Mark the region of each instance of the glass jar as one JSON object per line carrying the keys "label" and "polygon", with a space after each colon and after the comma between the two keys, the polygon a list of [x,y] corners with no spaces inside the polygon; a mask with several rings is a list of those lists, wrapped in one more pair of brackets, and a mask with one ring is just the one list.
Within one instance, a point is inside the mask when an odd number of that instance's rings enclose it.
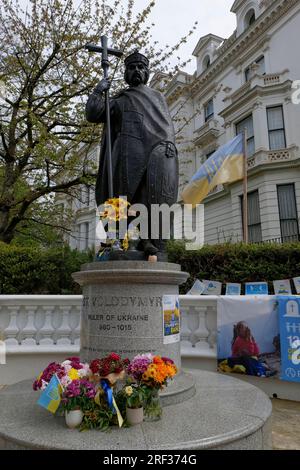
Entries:
{"label": "glass jar", "polygon": [[161,400],[159,394],[159,390],[154,388],[150,392],[145,404],[144,411],[144,421],[148,421],[148,422],[160,420],[162,415],[162,409]]}

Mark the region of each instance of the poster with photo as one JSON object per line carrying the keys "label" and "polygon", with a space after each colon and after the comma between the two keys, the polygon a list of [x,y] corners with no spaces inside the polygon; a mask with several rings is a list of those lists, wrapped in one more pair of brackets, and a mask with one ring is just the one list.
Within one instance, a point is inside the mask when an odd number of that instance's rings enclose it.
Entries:
{"label": "poster with photo", "polygon": [[265,297],[261,296],[245,297],[246,296],[228,297],[224,296],[219,299],[217,304],[218,314],[217,326],[218,328],[218,344],[217,348],[218,368],[218,372],[229,373],[235,373],[260,377],[264,378],[279,375],[281,361],[279,343],[279,330],[276,298]]}
{"label": "poster with photo", "polygon": [[163,298],[163,343],[168,344],[175,343],[180,341],[180,320],[179,297],[176,295],[164,295]]}
{"label": "poster with photo", "polygon": [[245,295],[268,295],[268,284],[265,282],[248,282],[250,283],[245,283]]}
{"label": "poster with photo", "polygon": [[239,283],[227,283],[226,286],[226,295],[241,295],[241,284]]}
{"label": "poster with photo", "polygon": [[297,277],[293,278],[293,281],[297,294],[300,294],[300,277]]}
{"label": "poster with photo", "polygon": [[280,331],[281,364],[281,379],[287,381],[300,382],[300,298],[293,296],[278,296],[278,307]]}
{"label": "poster with photo", "polygon": [[206,295],[221,295],[222,285],[222,283],[217,281],[204,280],[202,281],[206,288],[206,289],[203,294]]}
{"label": "poster with photo", "polygon": [[275,295],[290,295],[292,294],[290,280],[286,279],[287,280],[279,280],[273,281],[274,291]]}

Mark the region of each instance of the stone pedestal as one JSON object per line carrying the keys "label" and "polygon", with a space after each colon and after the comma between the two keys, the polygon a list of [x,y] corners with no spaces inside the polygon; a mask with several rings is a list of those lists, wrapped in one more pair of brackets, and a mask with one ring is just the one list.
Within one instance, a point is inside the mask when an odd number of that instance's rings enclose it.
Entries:
{"label": "stone pedestal", "polygon": [[73,279],[83,287],[83,300],[81,322],[81,359],[88,362],[96,358],[103,357],[113,352],[120,354],[123,358],[127,357],[131,360],[136,354],[151,353],[172,358],[180,371],[173,382],[161,393],[163,405],[176,404],[192,397],[195,393],[194,377],[181,371],[180,338],[174,343],[165,344],[164,338],[162,301],[164,295],[177,295],[179,285],[186,281],[188,274],[181,271],[180,265],[171,263],[161,262],[151,263],[147,261],[109,261],[90,263],[83,266],[81,271],[73,274]]}
{"label": "stone pedestal", "polygon": [[180,341],[170,344],[164,344],[162,301],[163,295],[178,295],[178,286],[187,280],[188,274],[181,271],[180,265],[161,262],[153,263],[138,261],[110,261],[108,262],[97,262],[84,265],[81,271],[73,274],[73,278],[83,287],[83,299],[81,333],[81,356],[83,360],[89,361],[97,357],[102,357],[112,352],[118,353],[123,357],[133,358],[135,355],[149,352],[170,357],[175,361],[176,365],[180,368]]}

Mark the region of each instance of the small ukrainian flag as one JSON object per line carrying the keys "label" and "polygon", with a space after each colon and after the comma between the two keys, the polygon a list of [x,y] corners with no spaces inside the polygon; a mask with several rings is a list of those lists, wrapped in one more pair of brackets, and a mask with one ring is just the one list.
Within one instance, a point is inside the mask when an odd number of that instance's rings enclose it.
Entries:
{"label": "small ukrainian flag", "polygon": [[243,134],[239,134],[238,136],[220,148],[212,155],[208,159],[199,169],[185,188],[182,193],[182,198],[185,204],[198,204],[218,185],[243,179],[244,175],[244,138]]}
{"label": "small ukrainian flag", "polygon": [[56,374],[54,374],[51,379],[46,389],[42,393],[37,403],[41,406],[45,408],[54,414],[57,410],[60,404],[63,388]]}

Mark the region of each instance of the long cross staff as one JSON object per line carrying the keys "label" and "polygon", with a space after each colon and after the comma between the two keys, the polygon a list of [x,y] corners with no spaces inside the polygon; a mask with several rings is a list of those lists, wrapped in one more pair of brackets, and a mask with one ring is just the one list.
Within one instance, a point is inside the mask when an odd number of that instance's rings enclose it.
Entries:
{"label": "long cross staff", "polygon": [[[111,134],[110,113],[109,94],[109,90],[105,90],[105,106],[106,116],[107,138],[107,160],[108,182],[108,186],[109,198],[113,198],[114,194],[113,189],[113,179],[112,164],[111,141]],[[102,59],[101,64],[103,71],[105,80],[108,78],[109,63],[108,56],[113,55],[117,57],[122,57],[123,53],[122,51],[116,49],[108,48],[108,39],[104,34],[101,38],[101,46],[97,46],[92,44],[87,44],[85,47],[88,51],[93,52],[97,52],[102,54]]]}

